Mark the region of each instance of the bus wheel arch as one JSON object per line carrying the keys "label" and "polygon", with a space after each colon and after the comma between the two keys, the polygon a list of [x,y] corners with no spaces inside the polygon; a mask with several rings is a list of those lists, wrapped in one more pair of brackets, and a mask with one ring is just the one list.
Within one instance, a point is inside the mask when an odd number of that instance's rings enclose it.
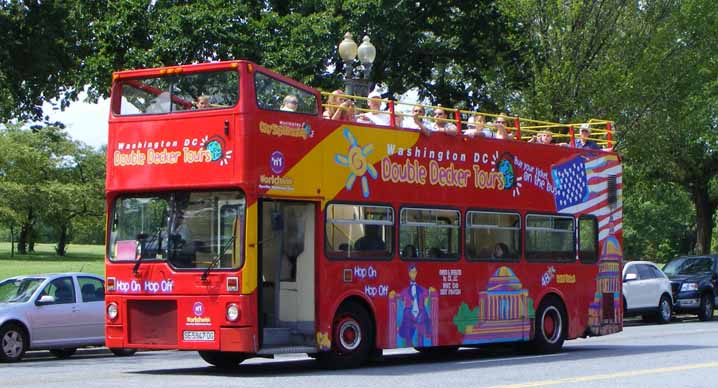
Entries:
{"label": "bus wheel arch", "polygon": [[357,367],[365,363],[374,350],[376,343],[376,324],[373,312],[370,305],[362,298],[355,295],[342,301],[336,310],[331,324],[331,346],[329,350],[318,353],[318,359],[322,366],[329,369],[343,369]]}
{"label": "bus wheel arch", "polygon": [[534,337],[531,343],[534,352],[544,354],[555,353],[561,350],[563,343],[567,337],[569,325],[565,304],[560,296],[553,293],[549,293],[542,298],[536,311],[534,327],[535,326]]}

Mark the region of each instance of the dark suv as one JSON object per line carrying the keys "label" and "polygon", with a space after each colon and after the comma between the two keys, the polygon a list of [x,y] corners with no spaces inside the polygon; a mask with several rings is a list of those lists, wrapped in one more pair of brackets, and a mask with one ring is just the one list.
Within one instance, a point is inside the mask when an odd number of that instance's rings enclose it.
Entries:
{"label": "dark suv", "polygon": [[671,281],[675,313],[696,313],[701,321],[712,320],[718,294],[718,279],[717,268],[718,256],[687,256],[673,259],[664,266],[663,271]]}

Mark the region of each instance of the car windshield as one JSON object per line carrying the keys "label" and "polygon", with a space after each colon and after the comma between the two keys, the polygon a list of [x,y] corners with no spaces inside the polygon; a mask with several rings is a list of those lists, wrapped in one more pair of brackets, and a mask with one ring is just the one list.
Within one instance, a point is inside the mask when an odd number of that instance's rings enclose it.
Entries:
{"label": "car windshield", "polygon": [[679,275],[687,275],[698,274],[712,271],[712,259],[703,257],[705,258],[682,258],[676,259],[670,262],[663,268],[663,272],[668,276]]}
{"label": "car windshield", "polygon": [[23,303],[29,301],[35,291],[41,285],[44,280],[43,278],[24,278],[20,279],[8,279],[0,282],[0,303]]}

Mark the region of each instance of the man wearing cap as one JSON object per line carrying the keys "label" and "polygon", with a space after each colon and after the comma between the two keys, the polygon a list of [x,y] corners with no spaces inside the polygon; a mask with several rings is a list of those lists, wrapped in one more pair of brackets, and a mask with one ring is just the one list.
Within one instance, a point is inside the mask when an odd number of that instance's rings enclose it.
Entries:
{"label": "man wearing cap", "polygon": [[380,111],[381,107],[381,96],[378,92],[372,91],[368,96],[367,103],[370,111],[363,113],[358,116],[358,121],[363,122],[371,123],[376,125],[389,126],[390,124],[390,116],[388,113]]}
{"label": "man wearing cap", "polygon": [[575,148],[590,149],[594,149],[599,150],[602,148],[594,141],[589,139],[591,132],[589,124],[581,124],[580,129],[580,134],[579,138],[575,139]]}

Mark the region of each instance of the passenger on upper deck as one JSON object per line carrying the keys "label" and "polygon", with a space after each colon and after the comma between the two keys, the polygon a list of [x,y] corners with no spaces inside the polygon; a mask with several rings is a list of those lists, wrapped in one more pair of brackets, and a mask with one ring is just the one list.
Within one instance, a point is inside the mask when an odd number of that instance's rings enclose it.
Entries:
{"label": "passenger on upper deck", "polygon": [[463,133],[468,137],[494,137],[494,133],[490,129],[485,126],[485,117],[482,115],[474,115],[469,118],[467,122],[468,129]]}
{"label": "passenger on upper deck", "polygon": [[591,133],[590,125],[586,124],[581,124],[580,129],[580,137],[577,139],[575,139],[575,148],[590,149],[602,149],[595,141],[588,139]]}
{"label": "passenger on upper deck", "polygon": [[205,95],[201,95],[197,97],[196,106],[197,109],[206,109],[210,108],[209,101],[209,96]]}
{"label": "passenger on upper deck", "polygon": [[431,130],[423,118],[425,115],[425,111],[423,107],[424,106],[416,105],[412,107],[412,115],[404,117],[401,127],[408,129],[419,130],[422,134],[428,136],[431,134]]}
{"label": "passenger on upper deck", "polygon": [[327,119],[350,121],[355,121],[354,109],[352,100],[339,96],[345,94],[343,90],[338,89],[332,92],[327,101],[327,107],[322,116]]}
{"label": "passenger on upper deck", "polygon": [[293,95],[287,95],[284,99],[281,107],[280,108],[281,111],[295,112],[297,110],[298,104],[298,100],[297,96]]}
{"label": "passenger on upper deck", "polygon": [[496,132],[494,137],[498,139],[511,139],[511,135],[505,126],[505,119],[503,113],[498,116],[493,124],[495,128]]}
{"label": "passenger on upper deck", "polygon": [[390,126],[390,114],[383,112],[379,112],[381,108],[381,95],[377,92],[371,92],[368,96],[367,102],[368,106],[371,111],[363,113],[358,116],[357,121],[371,123],[378,125],[386,126]]}
{"label": "passenger on upper deck", "polygon": [[539,131],[537,135],[533,136],[528,142],[532,143],[547,144],[552,144],[552,140],[553,140],[551,131],[547,130],[541,130],[543,131]]}
{"label": "passenger on upper deck", "polygon": [[432,130],[434,132],[441,132],[452,136],[456,136],[458,132],[456,125],[448,121],[447,114],[443,108],[439,107],[434,110],[434,117],[435,119]]}

